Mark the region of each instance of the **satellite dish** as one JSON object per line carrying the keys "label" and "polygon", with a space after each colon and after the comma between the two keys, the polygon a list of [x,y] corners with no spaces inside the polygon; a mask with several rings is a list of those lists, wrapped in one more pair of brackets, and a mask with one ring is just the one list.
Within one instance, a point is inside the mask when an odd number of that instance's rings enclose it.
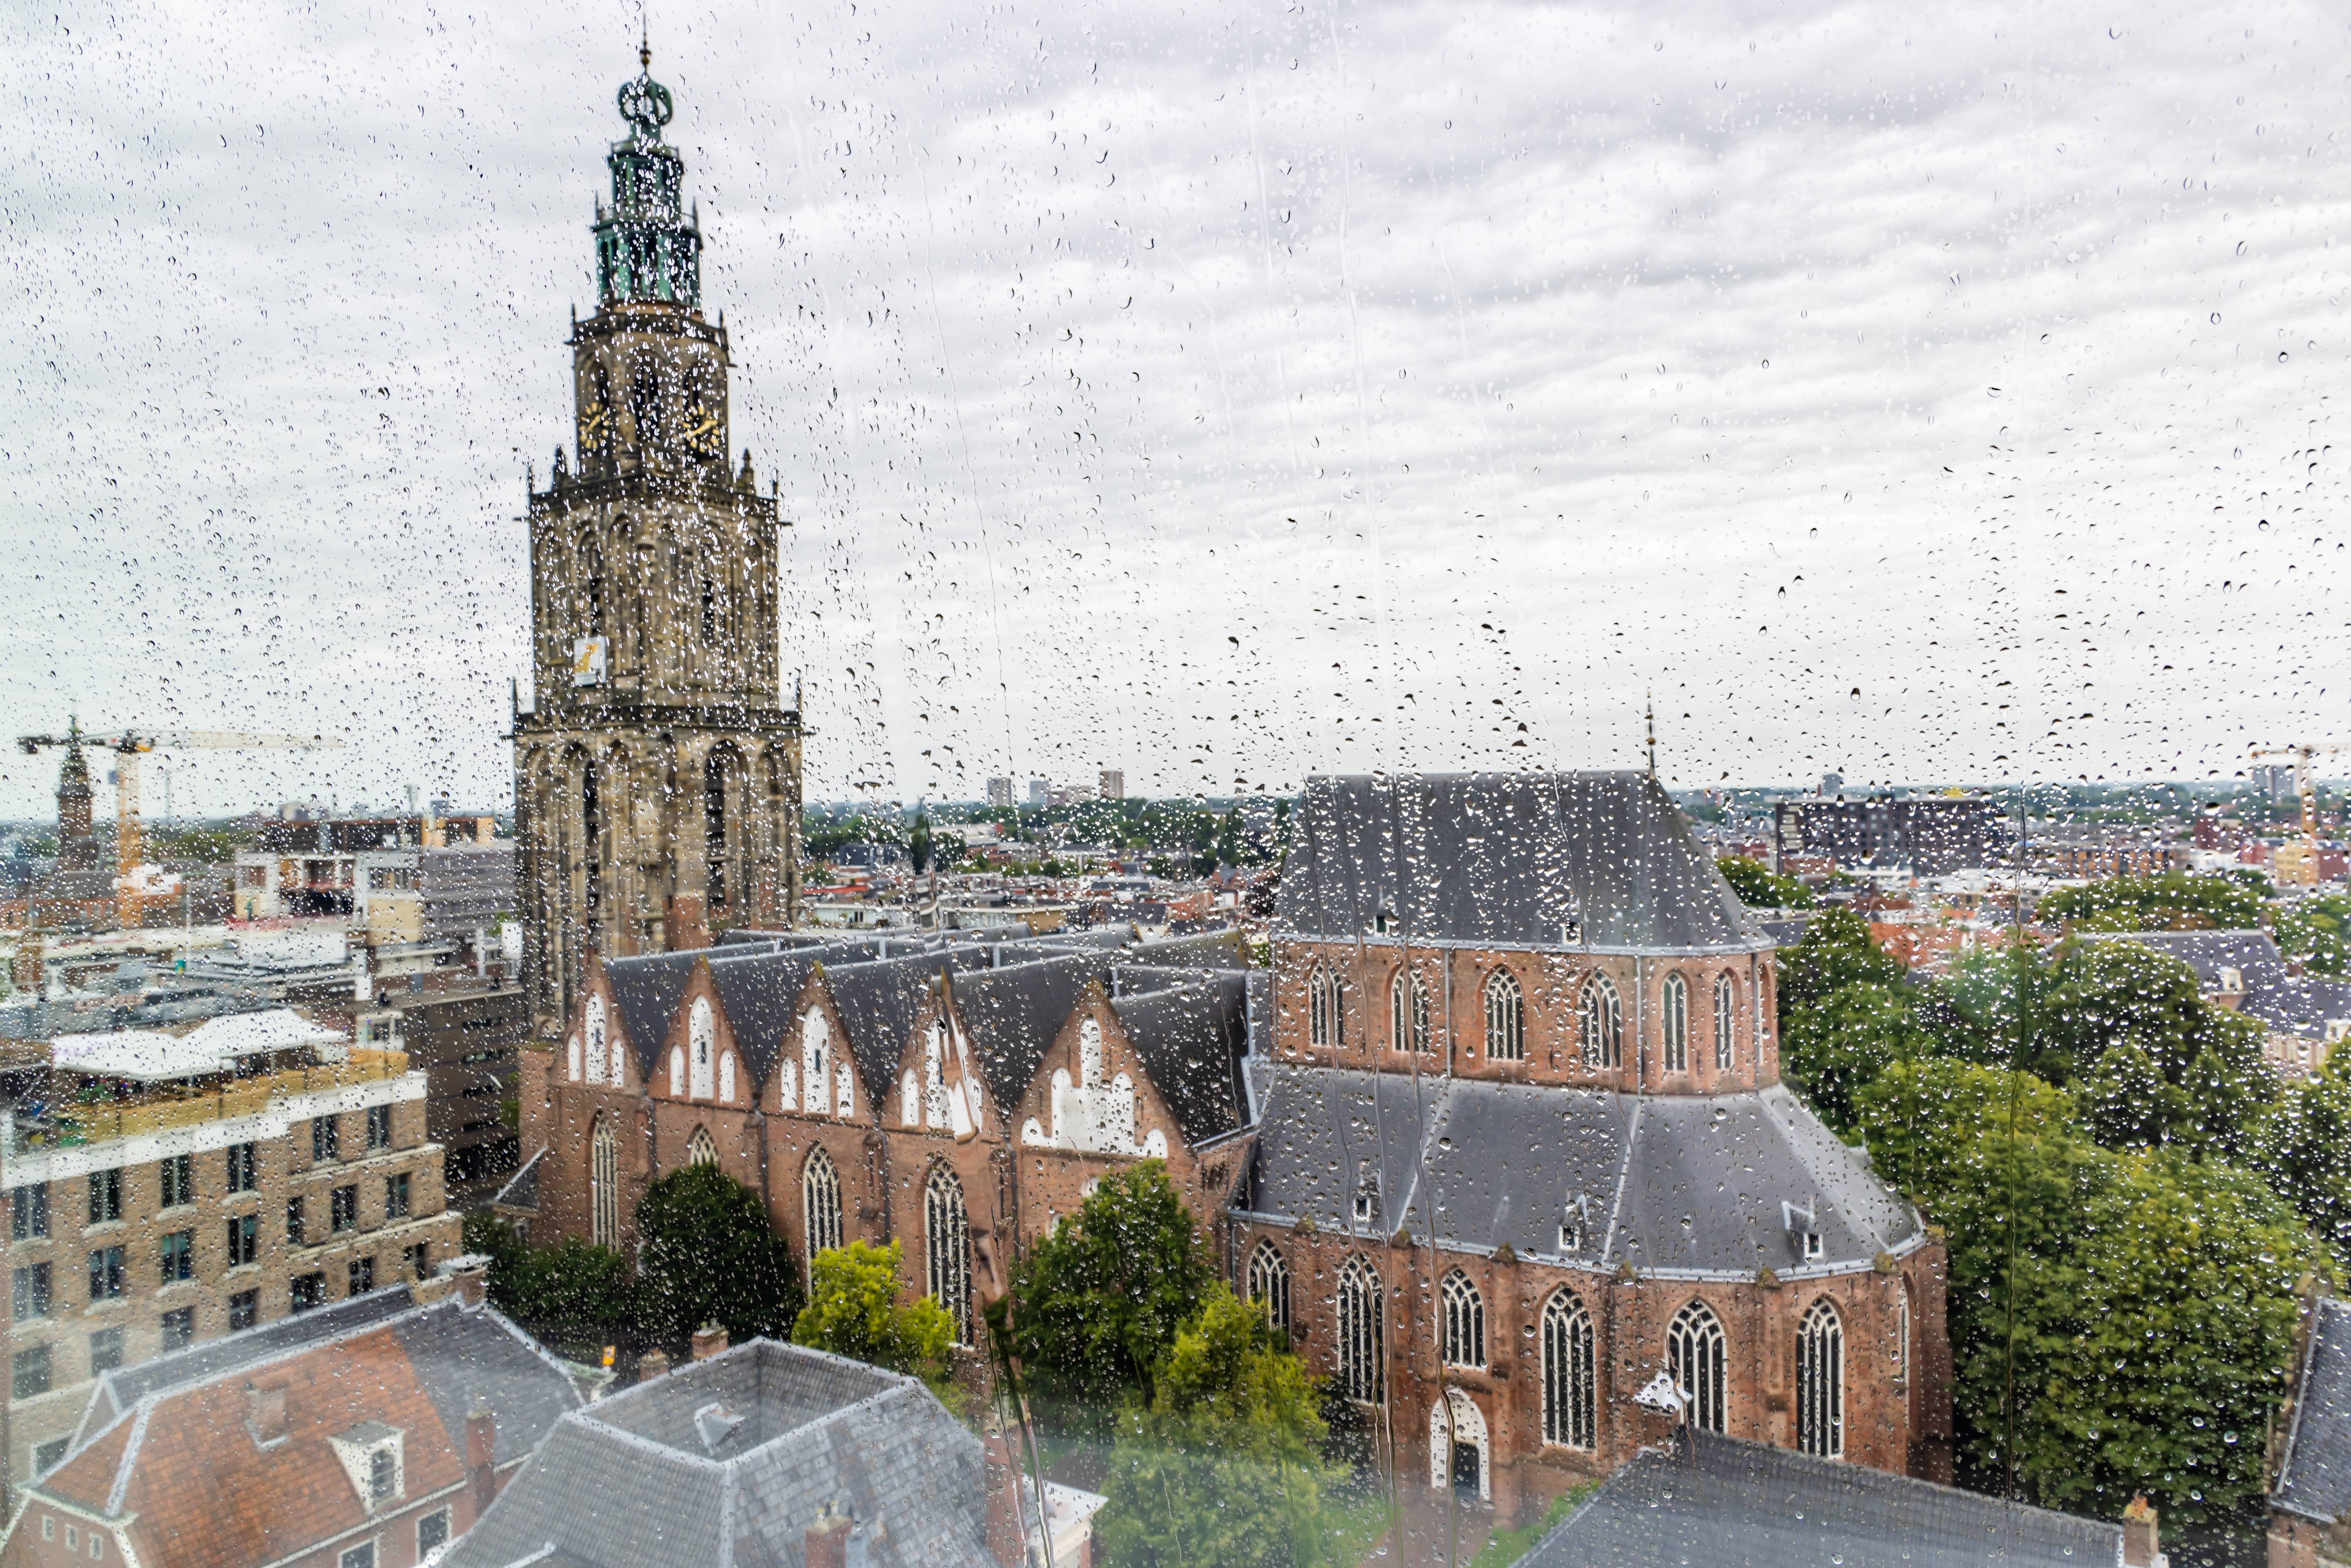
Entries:
{"label": "satellite dish", "polygon": [[1634,1403],[1643,1407],[1677,1417],[1687,1409],[1688,1400],[1667,1373],[1661,1371],[1634,1396]]}

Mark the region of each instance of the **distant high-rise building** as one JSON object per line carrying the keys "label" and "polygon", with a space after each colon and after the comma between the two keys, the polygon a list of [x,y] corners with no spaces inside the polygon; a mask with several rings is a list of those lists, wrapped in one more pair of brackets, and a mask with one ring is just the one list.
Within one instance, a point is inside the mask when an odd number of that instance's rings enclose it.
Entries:
{"label": "distant high-rise building", "polygon": [[1105,768],[1099,772],[1099,794],[1102,799],[1113,800],[1125,799],[1125,792],[1123,770]]}
{"label": "distant high-rise building", "polygon": [[2267,802],[2274,804],[2298,799],[2294,767],[2262,765],[2251,768],[2251,779],[2255,792]]}
{"label": "distant high-rise building", "polygon": [[1844,781],[1841,774],[1831,772],[1823,774],[1821,783],[1820,793],[1823,796],[1834,797],[1842,791]]}
{"label": "distant high-rise building", "polygon": [[1043,807],[1049,804],[1051,791],[1049,779],[1032,779],[1028,782],[1028,802],[1032,806]]}
{"label": "distant high-rise building", "polygon": [[1010,778],[990,778],[987,784],[987,802],[991,809],[1008,809],[1014,804],[1013,781]]}

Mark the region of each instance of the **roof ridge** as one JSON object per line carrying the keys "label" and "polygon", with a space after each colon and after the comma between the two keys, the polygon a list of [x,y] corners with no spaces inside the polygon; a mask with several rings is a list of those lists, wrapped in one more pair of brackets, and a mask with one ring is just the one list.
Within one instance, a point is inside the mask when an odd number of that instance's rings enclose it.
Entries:
{"label": "roof ridge", "polygon": [[125,1497],[152,1410],[163,1396],[160,1392],[141,1400],[136,1417],[122,1454],[118,1459],[115,1476],[102,1511],[110,1517],[119,1513]]}

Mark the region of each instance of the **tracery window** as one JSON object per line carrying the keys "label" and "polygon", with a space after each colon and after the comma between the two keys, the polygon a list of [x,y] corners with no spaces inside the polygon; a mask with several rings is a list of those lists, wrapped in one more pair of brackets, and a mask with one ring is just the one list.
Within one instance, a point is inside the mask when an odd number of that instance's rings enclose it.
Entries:
{"label": "tracery window", "polygon": [[1621,1065],[1622,1045],[1622,1009],[1620,997],[1612,980],[1604,975],[1594,975],[1583,989],[1580,1004],[1581,1046],[1585,1066],[1593,1068],[1614,1068]]}
{"label": "tracery window", "polygon": [[801,1076],[807,1086],[806,1109],[812,1114],[824,1114],[829,1108],[828,1092],[831,1072],[829,1022],[823,1011],[812,1010],[804,1016],[801,1030]]}
{"label": "tracery window", "polygon": [[713,1095],[715,1085],[715,1022],[713,1011],[706,998],[696,998],[690,1009],[688,1055],[690,1095],[695,1099],[707,1099]]}
{"label": "tracery window", "polygon": [[1572,1291],[1562,1290],[1553,1294],[1546,1304],[1541,1317],[1542,1386],[1542,1437],[1545,1442],[1587,1450],[1594,1446],[1596,1376],[1593,1326],[1589,1312]]}
{"label": "tracery window", "polygon": [[927,1291],[955,1321],[957,1343],[971,1343],[969,1235],[965,1195],[960,1182],[946,1165],[936,1166],[926,1181],[925,1197]]}
{"label": "tracery window", "polygon": [[820,1146],[812,1151],[804,1168],[803,1185],[806,1254],[811,1264],[816,1253],[842,1246],[842,1206],[839,1173],[827,1152]]}
{"label": "tracery window", "polygon": [[1844,1337],[1841,1321],[1833,1304],[1824,1298],[1814,1304],[1802,1320],[1798,1332],[1798,1447],[1801,1452],[1824,1458],[1842,1458],[1844,1452]]}
{"label": "tracery window", "polygon": [[1667,1333],[1668,1364],[1674,1382],[1690,1402],[1687,1416],[1690,1426],[1719,1434],[1727,1429],[1727,1362],[1726,1335],[1718,1316],[1703,1302],[1695,1300],[1686,1304],[1672,1321]]}
{"label": "tracery window", "polygon": [[1735,986],[1731,976],[1725,974],[1718,977],[1714,988],[1714,1019],[1715,1066],[1718,1071],[1729,1071],[1734,1063]]}
{"label": "tracery window", "polygon": [[619,1243],[619,1200],[616,1139],[609,1117],[599,1116],[590,1135],[590,1186],[591,1239],[596,1245],[615,1249]]}
{"label": "tracery window", "polygon": [[1341,991],[1336,975],[1318,966],[1309,977],[1310,1044],[1317,1048],[1334,1050],[1342,1048],[1343,1034]]}
{"label": "tracery window", "polygon": [[1686,1072],[1688,1069],[1688,988],[1683,977],[1677,973],[1667,976],[1663,989],[1664,1067],[1667,1072]]}
{"label": "tracery window", "polygon": [[718,1156],[713,1140],[705,1129],[697,1126],[690,1137],[687,1148],[687,1165],[692,1166],[715,1166],[718,1164]]}
{"label": "tracery window", "polygon": [[1517,1061],[1524,1058],[1524,1003],[1520,986],[1508,970],[1497,969],[1489,978],[1484,990],[1485,1010],[1485,1050],[1489,1061]]}
{"label": "tracery window", "polygon": [[1430,1022],[1427,988],[1416,970],[1399,968],[1393,981],[1391,990],[1392,1030],[1391,1038],[1393,1050],[1424,1052],[1429,1049]]}
{"label": "tracery window", "polygon": [[1463,1271],[1457,1269],[1447,1275],[1440,1285],[1443,1358],[1447,1365],[1481,1369],[1486,1364],[1485,1343],[1485,1316],[1481,1293]]}
{"label": "tracery window", "polygon": [[1248,1273],[1249,1299],[1259,1304],[1271,1326],[1287,1331],[1290,1324],[1290,1276],[1286,1261],[1270,1239],[1261,1239],[1250,1256]]}
{"label": "tracery window", "polygon": [[1336,1300],[1336,1356],[1340,1387],[1347,1397],[1364,1403],[1379,1403],[1384,1397],[1384,1338],[1382,1285],[1378,1275],[1363,1258],[1351,1259],[1341,1273]]}

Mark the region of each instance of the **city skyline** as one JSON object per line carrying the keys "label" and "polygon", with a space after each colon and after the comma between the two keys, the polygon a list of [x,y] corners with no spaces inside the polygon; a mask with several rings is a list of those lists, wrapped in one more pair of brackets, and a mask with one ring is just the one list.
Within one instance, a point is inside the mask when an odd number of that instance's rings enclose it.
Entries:
{"label": "city skyline", "polygon": [[[1116,754],[1144,795],[1290,790],[1310,771],[1638,765],[1643,694],[1657,693],[1661,773],[1680,789],[1760,779],[2227,777],[2259,743],[2329,739],[2322,674],[2346,650],[2322,605],[2345,587],[2323,379],[2342,354],[2326,249],[2346,192],[2326,67],[2344,25],[2314,5],[2187,9],[2143,30],[2080,10],[1983,10],[1878,33],[1823,6],[1755,32],[1716,10],[1352,11],[965,21],[941,9],[651,19],[711,258],[707,307],[726,312],[743,367],[735,423],[791,517],[784,664],[807,680],[811,798],[982,799],[989,774],[1082,778]],[[569,428],[559,354],[568,308],[592,303],[580,256],[636,20],[618,5],[563,23],[386,13],[364,35],[314,19],[164,5],[120,53],[95,10],[5,23],[44,130],[4,178],[29,245],[6,517],[23,548],[8,655],[26,730],[86,723],[333,728],[352,745],[324,767],[210,758],[174,781],[186,816],[311,794],[507,803],[507,683],[527,667],[522,482]],[[43,817],[55,760],[19,758],[0,772],[0,811]]]}

